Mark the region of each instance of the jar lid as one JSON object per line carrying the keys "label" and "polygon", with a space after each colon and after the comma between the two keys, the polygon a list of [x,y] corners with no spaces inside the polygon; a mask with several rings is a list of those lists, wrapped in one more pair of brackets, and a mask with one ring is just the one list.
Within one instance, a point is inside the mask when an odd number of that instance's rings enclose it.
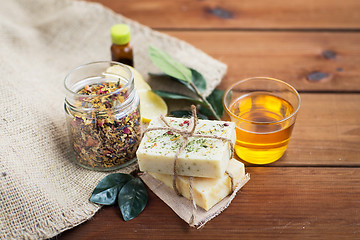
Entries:
{"label": "jar lid", "polygon": [[111,33],[112,42],[115,44],[122,45],[129,43],[130,39],[130,29],[128,25],[124,24],[117,24],[112,26],[110,31]]}

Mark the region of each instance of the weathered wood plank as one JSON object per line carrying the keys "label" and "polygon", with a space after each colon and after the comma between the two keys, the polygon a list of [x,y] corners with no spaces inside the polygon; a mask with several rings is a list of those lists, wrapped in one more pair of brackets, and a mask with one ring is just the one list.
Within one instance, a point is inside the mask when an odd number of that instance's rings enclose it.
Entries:
{"label": "weathered wood plank", "polygon": [[245,29],[343,29],[360,29],[360,18],[358,13],[360,9],[360,2],[357,0],[347,0],[343,1],[331,0],[294,0],[290,1],[276,0],[269,1],[267,0],[244,0],[240,2],[236,0],[230,0],[226,1],[218,0],[175,0],[171,1],[165,0],[123,0],[119,1],[107,0],[90,0],[95,2],[99,2],[106,6],[111,8],[116,12],[154,28],[191,28],[222,29],[226,28]]}
{"label": "weathered wood plank", "polygon": [[350,91],[360,91],[360,33],[333,33],[319,32],[315,33],[303,32],[258,32],[210,31],[193,32],[189,31],[166,31],[165,33],[184,40],[201,49],[205,52],[228,65],[228,73],[221,83],[220,88],[225,88],[237,81],[246,78],[256,76],[269,76],[281,79],[291,84],[297,89],[301,91],[333,91],[337,92]]}
{"label": "weathered wood plank", "polygon": [[211,221],[202,230],[196,230],[189,227],[164,203],[149,190],[149,203],[142,214],[129,222],[122,221],[118,207],[106,207],[96,214],[94,218],[78,227],[61,234],[57,239],[193,239],[226,239],[254,239],[356,239],[360,238],[359,228],[360,224],[360,201],[358,197],[360,193],[360,168],[284,168],[248,167],[247,171],[251,174],[252,178],[234,200],[227,210]]}
{"label": "weathered wood plank", "polygon": [[284,156],[279,160],[270,166],[360,166],[360,94],[301,94],[302,101],[300,109],[289,145],[288,149]]}
{"label": "weathered wood plank", "polygon": [[[353,94],[335,93],[301,93],[301,105],[289,145],[287,150],[282,158],[268,166],[360,166],[360,93]],[[229,120],[225,112],[223,118]],[[190,106],[188,101],[184,106]],[[178,110],[174,108],[171,110]]]}
{"label": "weathered wood plank", "polygon": [[[360,136],[360,34],[355,32],[317,32],[255,31],[253,30],[294,29],[360,29],[360,1],[354,0],[337,1],[333,0],[254,1],[188,0],[146,0],[128,1],[92,0],[101,3],[130,18],[157,29],[209,29],[205,31],[165,31],[169,34],[189,42],[214,57],[228,64],[230,70],[218,88],[224,89],[238,80],[253,76],[270,76],[285,80],[303,92],[314,91],[332,93],[301,93],[302,105],[288,150],[282,159],[265,167],[247,167],[247,171],[251,173],[251,179],[227,210],[210,222],[201,230],[190,229],[166,204],[149,191],[149,202],[144,212],[129,222],[122,221],[118,207],[105,207],[91,220],[60,235],[55,239],[276,239],[360,239],[360,152],[359,148]],[[223,29],[247,29],[251,31],[224,31]],[[221,29],[221,31],[208,31],[213,29]]]}

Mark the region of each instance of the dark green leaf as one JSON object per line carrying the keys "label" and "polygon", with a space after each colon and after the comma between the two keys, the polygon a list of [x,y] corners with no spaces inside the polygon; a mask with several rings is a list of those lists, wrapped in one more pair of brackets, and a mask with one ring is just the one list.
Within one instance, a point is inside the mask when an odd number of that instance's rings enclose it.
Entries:
{"label": "dark green leaf", "polygon": [[191,97],[180,94],[165,91],[157,90],[152,91],[154,92],[161,97],[165,98],[174,99],[183,100],[187,100],[191,101],[195,103],[201,103],[202,101],[197,99],[191,98]]}
{"label": "dark green leaf", "polygon": [[164,73],[153,73],[149,72],[148,74],[151,78],[152,77],[158,78],[157,77],[161,78],[166,77],[171,78],[175,80],[177,80],[177,79],[170,76]]}
{"label": "dark green leaf", "polygon": [[[183,110],[178,110],[176,111],[171,111],[169,115],[175,117],[181,118],[186,117],[190,117],[192,116],[192,112],[191,111]],[[199,119],[203,119],[208,120],[208,117],[200,113],[197,113],[197,115]]]}
{"label": "dark green leaf", "polygon": [[191,89],[192,90],[191,86],[190,86],[189,82],[184,81],[180,79],[170,76],[164,73],[148,73],[149,76],[155,78],[166,78],[164,79],[169,78],[167,79],[177,81],[183,84],[187,87]]}
{"label": "dark green leaf", "polygon": [[90,201],[96,203],[104,205],[111,205],[115,203],[118,194],[120,190],[123,186],[124,185],[133,178],[132,176],[128,174],[119,173],[115,173],[107,176],[102,179],[98,184],[94,190],[90,198]]}
{"label": "dark green leaf", "polygon": [[168,75],[164,73],[153,73],[149,72],[148,74],[151,78],[152,77],[158,78],[156,77],[162,78],[166,77],[171,78],[175,80],[179,80],[175,78]]}
{"label": "dark green leaf", "polygon": [[144,185],[140,179],[138,178],[134,178],[124,185],[122,189],[120,191],[118,195],[118,204],[120,208],[123,217],[125,221],[131,220],[141,213],[145,207],[147,203],[148,194]]}
{"label": "dark green leaf", "polygon": [[149,54],[152,61],[157,67],[165,73],[175,78],[182,80],[186,82],[191,82],[192,77],[190,69],[185,66],[182,64],[176,61],[169,55],[165,52],[159,49],[152,46],[149,46]]}
{"label": "dark green leaf", "polygon": [[206,81],[203,76],[203,75],[194,69],[190,68],[192,75],[192,80],[197,89],[202,93],[206,90]]}
{"label": "dark green leaf", "polygon": [[[224,94],[224,90],[221,90],[215,89],[206,99],[212,106],[217,114],[221,117],[223,113],[223,106],[222,99]],[[201,113],[208,116],[212,116],[214,117],[210,110],[205,106],[203,105],[201,105],[199,109]]]}
{"label": "dark green leaf", "polygon": [[151,77],[158,78],[163,78],[180,82],[182,84],[193,92],[195,92],[195,90],[193,88],[189,83],[189,82],[184,81],[180,79],[178,79],[163,73],[149,73],[150,78]]}

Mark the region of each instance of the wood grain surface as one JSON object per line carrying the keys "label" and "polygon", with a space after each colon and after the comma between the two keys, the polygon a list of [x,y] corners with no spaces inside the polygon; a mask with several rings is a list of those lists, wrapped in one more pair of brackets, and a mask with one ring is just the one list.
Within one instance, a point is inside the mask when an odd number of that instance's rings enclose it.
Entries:
{"label": "wood grain surface", "polygon": [[326,91],[340,92],[349,91],[360,91],[360,33],[346,32],[347,33],[313,32],[292,32],[226,31],[164,31],[170,35],[179,38],[188,42],[204,51],[211,56],[227,64],[228,66],[228,74],[223,80],[219,88],[225,88],[235,82],[249,77],[258,76],[271,76],[286,81],[291,84],[299,91],[317,91],[321,92]]}
{"label": "wood grain surface", "polygon": [[251,174],[251,179],[224,212],[199,230],[192,229],[149,189],[149,201],[145,210],[137,218],[125,223],[117,207],[104,207],[91,220],[59,235],[54,239],[278,239],[360,239],[360,0],[295,0],[291,1],[277,0],[195,0],[89,0],[102,4],[123,15],[162,32],[186,41],[228,65],[228,73],[218,88],[225,89],[238,80],[255,76],[268,76],[281,79],[293,85],[300,92],[302,103],[288,149],[283,157],[277,162],[263,166],[247,165],[246,171]]}
{"label": "wood grain surface", "polygon": [[[138,217],[128,222],[123,222],[118,207],[106,207],[98,212],[94,219],[89,221],[74,229],[65,232],[57,237],[61,239],[210,239],[330,239],[357,239],[360,233],[359,226],[360,219],[359,208],[360,201],[358,197],[360,193],[360,188],[355,186],[360,186],[360,168],[338,168],[280,167],[248,167],[247,171],[251,174],[251,179],[233,201],[230,207],[199,230],[189,228],[185,222],[176,216],[168,206],[160,200],[149,190],[150,195],[147,207]],[[326,235],[330,238],[322,238]]]}
{"label": "wood grain surface", "polygon": [[172,29],[194,28],[209,29],[224,29],[226,28],[237,29],[327,29],[331,30],[338,29],[351,29],[356,30],[360,28],[360,20],[358,12],[360,8],[360,2],[357,0],[346,0],[342,1],[332,0],[294,0],[290,1],[278,0],[240,0],[143,0],[124,0],[120,1],[106,0],[91,0],[100,3],[127,17],[136,20],[153,28]]}
{"label": "wood grain surface", "polygon": [[360,107],[360,94],[308,94],[300,94],[302,100],[301,106],[287,151],[281,159],[268,166],[355,166],[360,167],[360,123],[359,119]]}

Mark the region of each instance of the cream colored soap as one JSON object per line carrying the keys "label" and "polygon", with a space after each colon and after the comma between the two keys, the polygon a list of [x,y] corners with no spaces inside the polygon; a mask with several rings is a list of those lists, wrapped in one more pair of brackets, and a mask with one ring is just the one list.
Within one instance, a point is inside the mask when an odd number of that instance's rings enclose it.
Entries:
{"label": "cream colored soap", "polygon": [[[217,203],[231,193],[231,180],[227,174],[223,174],[222,178],[213,179],[215,178],[204,178],[194,177],[192,185],[194,199],[196,204],[207,211]],[[245,171],[244,164],[234,159],[230,159],[227,171],[234,177],[234,185],[236,186],[245,175]],[[177,186],[180,193],[189,200],[189,177],[178,176],[177,179]],[[172,175],[168,175],[155,173],[149,173],[154,177],[162,182],[167,186],[172,188]]]}
{"label": "cream colored soap", "polygon": [[[222,177],[228,165],[231,154],[230,143],[218,139],[214,139],[195,137],[190,137],[185,149],[179,155],[177,162],[177,175],[186,176],[217,178]],[[137,156],[140,169],[142,171],[165,174],[174,174],[173,166],[176,151],[179,149],[183,139],[179,134],[163,130],[154,130],[146,133],[143,138],[137,151]],[[221,136],[230,139],[234,145],[236,138],[235,126],[233,122],[203,120],[199,120],[196,128],[195,133],[203,135]],[[189,119],[175,118],[168,117],[167,120],[171,126],[180,129],[187,129],[191,121]],[[165,127],[165,124],[159,119],[155,119],[150,122],[149,128],[158,127]]]}

